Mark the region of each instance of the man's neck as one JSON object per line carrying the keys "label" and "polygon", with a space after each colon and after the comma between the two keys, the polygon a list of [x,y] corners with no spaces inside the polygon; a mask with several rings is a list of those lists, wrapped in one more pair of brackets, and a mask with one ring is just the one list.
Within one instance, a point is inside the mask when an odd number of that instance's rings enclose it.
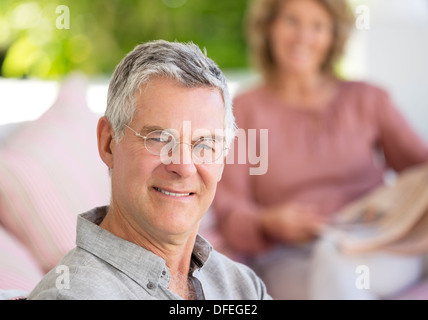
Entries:
{"label": "man's neck", "polygon": [[135,226],[128,222],[122,214],[118,211],[109,210],[104,220],[99,224],[102,228],[125,240],[140,246],[164,259],[166,264],[169,269],[171,276],[171,281],[169,289],[187,300],[189,291],[188,275],[190,267],[191,257],[197,233],[197,229],[185,238],[178,240],[175,237],[174,241],[166,241],[158,237],[154,237],[148,233],[142,228]]}

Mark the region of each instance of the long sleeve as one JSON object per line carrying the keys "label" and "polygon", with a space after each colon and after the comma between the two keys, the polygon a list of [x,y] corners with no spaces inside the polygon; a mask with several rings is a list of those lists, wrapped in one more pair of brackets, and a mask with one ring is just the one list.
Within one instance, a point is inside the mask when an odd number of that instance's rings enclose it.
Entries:
{"label": "long sleeve", "polygon": [[395,170],[399,172],[411,166],[423,163],[428,160],[428,148],[422,140],[412,128],[405,118],[394,106],[390,99],[389,95],[384,90],[379,90],[377,108],[377,120],[379,124],[379,141],[384,153],[387,164]]}

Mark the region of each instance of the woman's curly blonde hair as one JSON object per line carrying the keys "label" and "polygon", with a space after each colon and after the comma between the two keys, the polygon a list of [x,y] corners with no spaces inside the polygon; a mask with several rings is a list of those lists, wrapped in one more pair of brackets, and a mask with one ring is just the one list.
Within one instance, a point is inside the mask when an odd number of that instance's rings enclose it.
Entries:
{"label": "woman's curly blonde hair", "polygon": [[[269,36],[269,28],[276,17],[281,5],[287,0],[252,0],[249,5],[246,18],[246,35],[249,47],[250,59],[251,63],[260,71],[265,78],[269,78],[275,70],[275,63],[270,49]],[[334,74],[334,65],[343,53],[346,43],[354,24],[355,19],[353,14],[347,3],[347,0],[313,0],[318,2],[326,8],[332,17],[333,27],[333,43],[325,61],[321,67],[321,71],[330,74]]]}

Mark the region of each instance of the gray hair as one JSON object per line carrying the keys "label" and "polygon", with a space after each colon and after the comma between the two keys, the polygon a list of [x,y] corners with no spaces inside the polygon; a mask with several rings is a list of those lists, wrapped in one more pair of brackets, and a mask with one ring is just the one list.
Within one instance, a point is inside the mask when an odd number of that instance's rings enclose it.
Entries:
{"label": "gray hair", "polygon": [[153,77],[162,77],[172,79],[186,87],[193,88],[204,87],[217,88],[222,95],[225,111],[224,127],[226,147],[229,147],[235,136],[236,130],[236,124],[232,109],[232,102],[225,77],[217,65],[201,51],[199,47],[193,43],[170,42],[162,40],[158,40],[138,45],[120,62],[116,68],[108,88],[107,108],[105,114],[113,128],[115,141],[119,142],[123,137],[125,125],[131,122],[136,110],[136,93],[141,90],[141,85],[148,83]]}

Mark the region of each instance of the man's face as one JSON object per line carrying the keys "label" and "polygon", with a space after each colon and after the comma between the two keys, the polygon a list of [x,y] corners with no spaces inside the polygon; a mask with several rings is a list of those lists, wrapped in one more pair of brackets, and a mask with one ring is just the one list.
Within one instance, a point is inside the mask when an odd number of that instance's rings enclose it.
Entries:
{"label": "man's face", "polygon": [[[180,160],[165,164],[158,155],[151,154],[145,147],[144,140],[126,127],[124,137],[118,144],[112,142],[113,165],[112,170],[112,202],[114,210],[119,210],[132,226],[157,237],[166,237],[189,234],[195,231],[202,216],[209,207],[214,197],[217,184],[221,176],[223,163],[199,164],[192,161],[190,148],[186,143],[179,144],[177,153]],[[142,88],[141,93],[136,99],[137,109],[133,120],[128,126],[144,136],[156,129],[170,129],[179,134],[179,141],[191,144],[195,132],[208,130],[214,136],[216,131],[224,129],[224,104],[220,91],[212,88],[186,88],[168,79],[156,78]]]}

